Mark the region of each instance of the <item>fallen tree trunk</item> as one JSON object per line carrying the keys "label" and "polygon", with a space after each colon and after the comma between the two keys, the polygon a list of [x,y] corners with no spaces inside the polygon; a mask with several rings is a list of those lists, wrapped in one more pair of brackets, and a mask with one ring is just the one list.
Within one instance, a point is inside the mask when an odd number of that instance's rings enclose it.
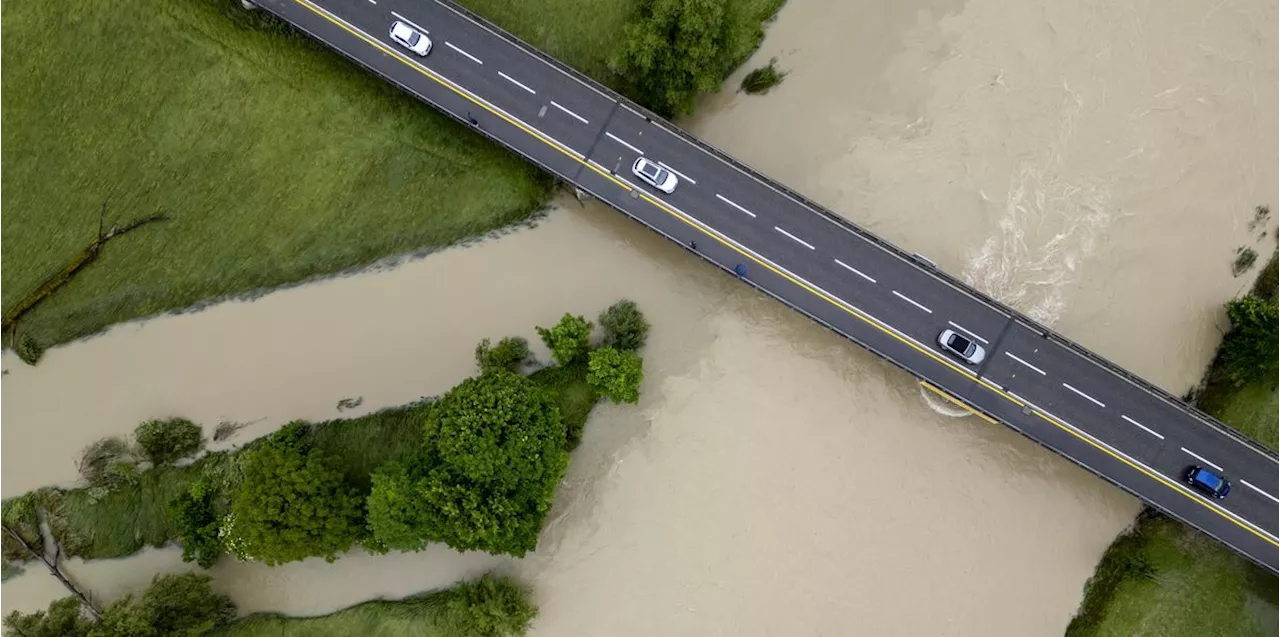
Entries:
{"label": "fallen tree trunk", "polygon": [[37,551],[27,543],[25,539],[7,524],[3,524],[3,531],[19,543],[31,555],[42,562],[53,576],[81,601],[82,605],[97,619],[101,619],[101,611],[61,570],[59,563],[61,548],[57,541],[50,538],[45,542],[52,545],[52,556]]}

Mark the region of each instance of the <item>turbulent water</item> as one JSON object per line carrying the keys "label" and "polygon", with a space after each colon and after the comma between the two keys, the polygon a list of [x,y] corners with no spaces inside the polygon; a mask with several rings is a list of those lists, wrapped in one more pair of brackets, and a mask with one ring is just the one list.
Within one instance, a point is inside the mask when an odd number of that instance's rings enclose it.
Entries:
{"label": "turbulent water", "polygon": [[[521,561],[435,549],[415,555],[348,555],[332,566],[317,560],[275,568],[223,561],[211,572],[243,609],[318,614],[377,596],[404,595],[497,567],[531,581],[541,610],[537,635],[869,634],[1060,634],[1100,553],[1137,510],[1137,502],[1015,434],[929,402],[908,377],[805,319],[737,284],[602,206],[562,202],[538,228],[387,269],[318,283],[192,313],[117,327],[101,337],[52,350],[36,369],[4,357],[3,493],[7,498],[39,485],[74,481],[74,453],[99,436],[126,433],[141,419],[179,414],[211,426],[222,420],[253,423],[231,443],[262,434],[293,418],[321,419],[362,413],[440,392],[471,373],[471,349],[479,338],[532,333],[567,310],[591,315],[621,296],[635,299],[654,323],[640,406],[603,406],[594,413],[536,553]],[[1275,203],[1276,8],[1267,2],[1045,3],[790,0],[750,67],[776,55],[790,76],[763,98],[727,91],[708,99],[689,127],[718,145],[897,243],[923,255],[1174,392],[1197,379],[1215,344],[1221,304],[1247,283],[1228,269],[1237,245],[1274,246],[1249,227],[1254,205]],[[67,568],[106,600],[142,586],[156,572],[185,568],[170,549]],[[4,610],[38,608],[61,591],[35,570],[4,585]],[[359,396],[362,406],[339,415],[336,401]]]}

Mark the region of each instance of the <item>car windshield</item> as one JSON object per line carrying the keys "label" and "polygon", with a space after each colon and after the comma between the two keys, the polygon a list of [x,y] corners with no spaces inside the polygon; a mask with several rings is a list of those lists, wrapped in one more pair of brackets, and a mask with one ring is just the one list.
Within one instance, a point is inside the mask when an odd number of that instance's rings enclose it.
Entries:
{"label": "car windshield", "polygon": [[962,336],[957,334],[953,334],[950,341],[950,346],[957,351],[967,355],[969,350],[972,345],[972,342]]}
{"label": "car windshield", "polygon": [[411,46],[417,46],[420,39],[420,35],[416,32],[412,31],[408,31],[406,35],[406,39]]}
{"label": "car windshield", "polygon": [[664,183],[668,180],[669,174],[665,169],[659,169],[655,171],[653,178],[659,183]]}

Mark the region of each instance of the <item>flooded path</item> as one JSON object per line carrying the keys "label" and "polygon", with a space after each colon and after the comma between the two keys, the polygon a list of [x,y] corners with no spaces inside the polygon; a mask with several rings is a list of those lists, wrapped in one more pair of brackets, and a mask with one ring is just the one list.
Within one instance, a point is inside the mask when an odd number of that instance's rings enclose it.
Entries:
{"label": "flooded path", "polygon": [[[909,377],[807,320],[756,294],[608,209],[569,202],[534,229],[379,271],[330,280],[194,313],[118,327],[99,338],[52,350],[37,369],[4,358],[3,492],[8,497],[42,484],[71,482],[75,452],[101,435],[128,433],[141,419],[179,414],[211,427],[222,419],[253,423],[237,440],[264,434],[291,418],[330,419],[341,398],[364,397],[357,414],[441,392],[472,372],[471,350],[480,338],[524,334],[570,310],[592,316],[619,297],[635,299],[654,324],[639,407],[604,406],[594,413],[536,553],[521,562],[433,549],[417,555],[347,556],[331,566],[317,560],[274,569],[224,562],[211,572],[244,609],[320,614],[376,596],[406,595],[494,567],[515,571],[533,584],[540,608],[536,635],[842,634],[855,625],[867,634],[1060,635],[1101,552],[1137,511],[1137,502],[1001,426],[935,412]],[[793,74],[764,98],[725,93],[708,99],[692,130],[888,239],[924,255],[1173,392],[1196,381],[1212,353],[1221,304],[1248,283],[1230,276],[1229,261],[1237,245],[1272,246],[1247,227],[1254,206],[1276,200],[1276,8],[1261,1],[1124,4],[1051,2],[1025,6],[987,0],[835,3],[828,0],[790,0],[749,69],[775,55]],[[142,586],[155,571],[183,568],[174,551],[150,551],[130,559],[69,567],[105,599]],[[35,609],[59,593],[36,571],[4,585],[5,609]],[[1168,334],[1177,347],[1149,347],[1151,333]]]}

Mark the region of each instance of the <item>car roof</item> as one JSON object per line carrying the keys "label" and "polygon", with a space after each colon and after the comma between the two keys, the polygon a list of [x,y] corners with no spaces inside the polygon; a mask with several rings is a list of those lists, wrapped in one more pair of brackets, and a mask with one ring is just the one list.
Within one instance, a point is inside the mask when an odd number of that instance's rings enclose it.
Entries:
{"label": "car roof", "polygon": [[1215,490],[1220,488],[1224,482],[1223,478],[1204,468],[1199,468],[1196,474],[1195,479]]}

